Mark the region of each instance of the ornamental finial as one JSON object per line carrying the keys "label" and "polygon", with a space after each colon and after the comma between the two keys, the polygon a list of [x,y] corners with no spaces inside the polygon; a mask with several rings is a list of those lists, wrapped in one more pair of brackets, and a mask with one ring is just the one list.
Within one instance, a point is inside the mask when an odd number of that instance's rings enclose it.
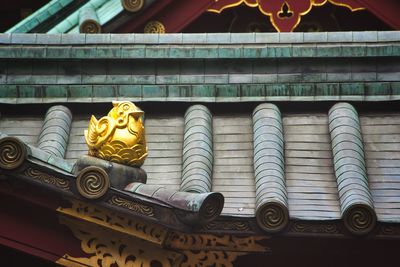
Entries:
{"label": "ornamental finial", "polygon": [[113,107],[107,115],[98,120],[92,115],[88,129],[84,133],[86,142],[89,148],[89,155],[106,160],[126,165],[139,167],[143,164],[148,152],[145,139],[145,132],[143,122],[143,118],[144,112],[132,103],[127,101],[113,101]]}

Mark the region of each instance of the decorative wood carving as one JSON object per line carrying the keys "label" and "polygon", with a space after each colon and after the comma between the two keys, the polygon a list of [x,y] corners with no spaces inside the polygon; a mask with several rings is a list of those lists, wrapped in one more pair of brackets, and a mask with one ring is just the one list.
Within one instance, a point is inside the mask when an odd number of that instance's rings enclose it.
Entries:
{"label": "decorative wood carving", "polygon": [[238,236],[226,234],[222,235],[200,234],[188,234],[177,232],[172,232],[166,242],[166,245],[172,248],[186,250],[186,249],[193,250],[203,250],[228,251],[251,252],[265,252],[270,251],[270,248],[260,244],[259,242],[269,239],[269,237],[263,236]]}
{"label": "decorative wood carving", "polygon": [[[208,266],[230,267],[238,256],[253,252],[268,252],[272,250],[265,244],[269,237],[264,236],[238,236],[226,234],[222,235],[200,234],[189,234],[178,232],[169,232],[166,228],[149,223],[131,219],[80,201],[73,201],[71,208],[57,208],[61,215],[60,222],[71,229],[75,237],[81,241],[81,249],[89,256],[85,258],[79,258],[66,254],[56,262],[65,266],[101,266],[105,267],[126,266],[140,267],[165,266],[178,266],[185,267]],[[151,243],[162,245],[162,248]]]}
{"label": "decorative wood carving", "polygon": [[25,175],[43,183],[47,184],[52,185],[68,192],[71,188],[70,181],[68,180],[56,177],[35,169],[28,167],[24,172]]}
{"label": "decorative wood carving", "polygon": [[[164,249],[143,240],[112,231],[108,231],[101,227],[72,219],[67,217],[62,216],[59,221],[71,229],[75,237],[81,241],[81,249],[88,254],[88,258],[77,258],[72,255],[66,254],[56,262],[65,266],[91,266],[114,267],[120,266],[145,267],[161,266],[166,267],[178,266],[183,259],[183,255],[175,252]],[[146,224],[142,226],[146,229]]]}
{"label": "decorative wood carving", "polygon": [[341,232],[337,224],[335,223],[328,223],[324,224],[316,223],[294,222],[293,222],[290,227],[290,232],[297,233],[302,233],[323,234],[341,234]]}
{"label": "decorative wood carving", "polygon": [[154,217],[154,209],[151,207],[144,204],[140,203],[137,201],[128,200],[117,196],[112,196],[108,203],[117,206],[128,209],[140,214],[151,217]]}
{"label": "decorative wood carving", "polygon": [[72,203],[72,207],[68,208],[60,207],[56,210],[59,212],[66,215],[102,226],[118,232],[124,233],[136,237],[155,243],[159,244],[163,243],[167,235],[167,229],[163,227],[150,223],[120,215],[118,213],[83,202],[75,200]]}

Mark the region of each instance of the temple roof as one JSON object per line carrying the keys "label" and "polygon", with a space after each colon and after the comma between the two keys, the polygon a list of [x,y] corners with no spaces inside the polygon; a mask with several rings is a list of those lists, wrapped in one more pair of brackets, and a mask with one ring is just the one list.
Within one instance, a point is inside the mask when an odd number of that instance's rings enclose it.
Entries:
{"label": "temple roof", "polygon": [[[147,174],[147,186],[123,184],[106,192],[108,197],[97,202],[105,207],[114,194],[142,201],[173,216],[177,223],[159,221],[165,225],[185,227],[186,219],[179,219],[182,214],[198,214],[199,209],[193,210],[188,197],[179,204],[155,198],[160,189],[164,197],[180,192],[203,194],[221,193],[225,201],[221,215],[200,227],[200,231],[232,230],[241,232],[282,231],[295,222],[343,224],[353,234],[370,234],[376,224],[399,223],[398,140],[400,116],[396,108],[399,97],[399,32],[350,32],[338,33],[183,34],[165,35],[43,35],[1,34],[0,58],[4,59],[0,101],[5,109],[0,120],[0,132],[18,138],[34,152],[28,162],[43,171],[58,174],[74,184],[80,175],[76,167],[87,152],[83,131],[88,127],[91,111],[100,118],[106,104],[116,99],[133,101],[146,111],[145,124],[149,155],[143,167]],[[47,155],[41,141],[48,121],[43,114],[49,106],[62,104],[72,109],[70,130],[58,133],[60,144],[54,149],[65,152],[55,158]],[[31,181],[26,174],[6,173]],[[358,221],[357,215],[362,213],[367,223]],[[33,106],[39,115],[29,115]],[[81,198],[79,192],[72,190],[74,197]],[[375,108],[372,102],[386,110]],[[109,165],[96,162],[100,167]]]}
{"label": "temple roof", "polygon": [[[333,106],[329,112],[295,112],[279,114],[279,110],[275,105],[263,104],[257,107],[253,113],[211,114],[210,129],[201,128],[193,132],[213,133],[208,137],[212,142],[212,150],[199,150],[206,159],[211,152],[211,166],[200,160],[198,167],[205,176],[209,175],[210,188],[205,187],[202,180],[193,182],[201,190],[219,192],[224,196],[225,202],[222,215],[239,218],[246,217],[255,217],[264,196],[269,200],[268,193],[277,194],[278,198],[287,209],[291,220],[320,221],[332,221],[344,219],[345,198],[355,205],[366,201],[376,215],[378,222],[392,223],[400,221],[398,168],[399,152],[400,114],[396,112],[386,113],[357,113],[350,104],[341,103]],[[188,120],[188,113],[195,114],[206,107],[199,105],[189,107],[187,114],[147,116],[145,124],[149,155],[143,167],[147,174],[147,184],[165,188],[175,191],[185,190],[185,180],[189,170],[185,164],[189,155],[184,151],[192,129]],[[16,137],[34,147],[44,130],[42,126],[44,118],[27,116],[10,117],[4,116],[0,120],[0,131],[5,134]],[[72,121],[70,135],[64,137],[69,139],[65,155],[66,164],[52,160],[57,168],[75,163],[79,158],[88,152],[82,131],[88,127],[89,116],[75,115]],[[263,144],[259,136],[259,128],[273,137],[278,133],[280,139]],[[355,196],[345,196],[350,190],[355,190]],[[357,132],[362,144],[353,139]],[[72,172],[71,166],[63,171]],[[335,124],[335,109],[338,117]],[[272,132],[277,129],[281,129],[276,133]]]}
{"label": "temple roof", "polygon": [[[266,2],[230,0],[215,1],[211,0],[204,0],[193,2],[167,0],[159,1],[149,0],[145,1],[113,0],[81,0],[77,1],[67,0],[53,0],[7,31],[7,33],[78,33],[121,32],[165,32],[172,33],[181,32],[201,15],[207,12],[214,12],[219,13],[223,10],[241,5],[256,8],[269,19],[276,30],[284,32],[291,31],[298,25],[302,16],[309,13],[312,8],[329,3],[354,11],[366,9],[395,30],[399,28],[400,23],[397,17],[398,3],[393,0],[382,1],[378,4],[371,0],[342,0],[316,1],[303,0],[299,3],[291,2],[289,7],[285,1],[276,1],[271,4]],[[291,16],[285,18],[278,15],[284,12],[285,3]]]}

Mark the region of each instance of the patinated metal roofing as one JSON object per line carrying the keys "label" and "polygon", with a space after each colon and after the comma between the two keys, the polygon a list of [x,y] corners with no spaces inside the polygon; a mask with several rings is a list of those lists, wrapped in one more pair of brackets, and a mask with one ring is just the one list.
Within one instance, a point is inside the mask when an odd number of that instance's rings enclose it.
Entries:
{"label": "patinated metal roofing", "polygon": [[[371,220],[376,216],[379,222],[400,222],[400,186],[398,165],[399,155],[400,113],[364,113],[358,114],[350,104],[340,103],[333,106],[330,111],[304,114],[297,113],[280,113],[279,108],[271,104],[264,104],[257,106],[253,113],[214,115],[203,105],[195,105],[188,109],[187,113],[173,116],[167,115],[146,116],[146,136],[149,148],[149,156],[143,167],[148,176],[147,184],[167,187],[172,190],[178,190],[200,192],[221,192],[226,200],[222,215],[253,217],[261,210],[263,205],[272,201],[285,209],[292,220],[296,219],[316,221],[346,219],[346,212],[350,212],[354,205],[366,206]],[[17,137],[31,145],[35,145],[43,134],[41,118],[25,117],[12,118],[2,117],[0,121],[0,129],[2,133]],[[72,165],[80,156],[88,154],[82,131],[88,127],[89,116],[74,116],[65,157]],[[194,121],[192,116],[199,116]]]}
{"label": "patinated metal roofing", "polygon": [[7,33],[26,33],[31,31],[35,27],[50,17],[53,16],[68,5],[74,1],[72,0],[53,0],[48,3],[28,17],[17,24],[8,30]]}
{"label": "patinated metal roofing", "polygon": [[[272,232],[284,229],[288,221],[335,222],[342,220],[347,229],[356,234],[371,232],[376,220],[381,223],[396,223],[400,222],[399,201],[400,188],[398,178],[400,116],[395,108],[400,95],[399,32],[331,33],[184,35],[54,35],[52,39],[44,35],[0,35],[0,55],[3,63],[1,99],[3,108],[8,104],[73,103],[81,107],[94,102],[109,102],[116,99],[156,103],[155,109],[163,110],[163,101],[184,102],[189,108],[178,112],[159,115],[150,112],[146,117],[146,136],[150,153],[143,167],[147,171],[149,185],[165,186],[171,190],[184,190],[198,192],[220,191],[226,199],[221,220],[238,220],[240,224],[257,224],[260,229]],[[19,138],[35,146],[42,130],[43,118],[25,116],[22,105],[18,117],[1,117],[0,131]],[[66,164],[72,164],[87,151],[82,131],[88,126],[89,114],[74,114],[65,154]],[[358,112],[349,101],[384,101],[392,108],[392,112]],[[306,101],[310,103],[334,101],[318,111],[305,111],[297,105],[289,113],[281,108],[282,102]],[[234,106],[252,102],[252,111],[224,112],[213,112],[209,105],[219,106],[221,102]],[[364,215],[365,221],[354,220],[360,213]]]}
{"label": "patinated metal roofing", "polygon": [[0,35],[0,102],[6,103],[79,102],[108,102],[113,99],[128,98],[133,101],[199,101],[204,102],[289,101],[325,101],[329,100],[364,101],[391,100],[399,99],[399,71],[400,32],[330,32],[326,33],[287,33],[211,34],[132,34],[60,35],[24,34]]}
{"label": "patinated metal roofing", "polygon": [[[53,0],[16,25],[8,30],[7,33],[21,33],[38,32],[51,34],[72,33],[86,32],[91,33],[96,33],[100,32],[99,30],[89,29],[86,31],[80,31],[80,26],[87,20],[95,20],[101,28],[112,20],[119,20],[120,25],[128,20],[134,18],[140,11],[144,10],[154,2],[154,0],[142,1],[106,0],[81,0],[77,1],[67,0]],[[88,16],[87,10],[91,10],[92,16]]]}

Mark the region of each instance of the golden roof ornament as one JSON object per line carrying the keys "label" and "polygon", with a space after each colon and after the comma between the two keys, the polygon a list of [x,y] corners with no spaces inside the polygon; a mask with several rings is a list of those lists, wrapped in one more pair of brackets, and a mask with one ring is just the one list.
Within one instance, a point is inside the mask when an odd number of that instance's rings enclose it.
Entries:
{"label": "golden roof ornament", "polygon": [[126,165],[140,167],[143,163],[148,154],[145,138],[145,132],[143,122],[143,118],[144,112],[132,103],[128,101],[113,101],[113,107],[107,115],[98,120],[92,115],[88,129],[84,133],[86,142],[89,148],[89,155],[106,160]]}

